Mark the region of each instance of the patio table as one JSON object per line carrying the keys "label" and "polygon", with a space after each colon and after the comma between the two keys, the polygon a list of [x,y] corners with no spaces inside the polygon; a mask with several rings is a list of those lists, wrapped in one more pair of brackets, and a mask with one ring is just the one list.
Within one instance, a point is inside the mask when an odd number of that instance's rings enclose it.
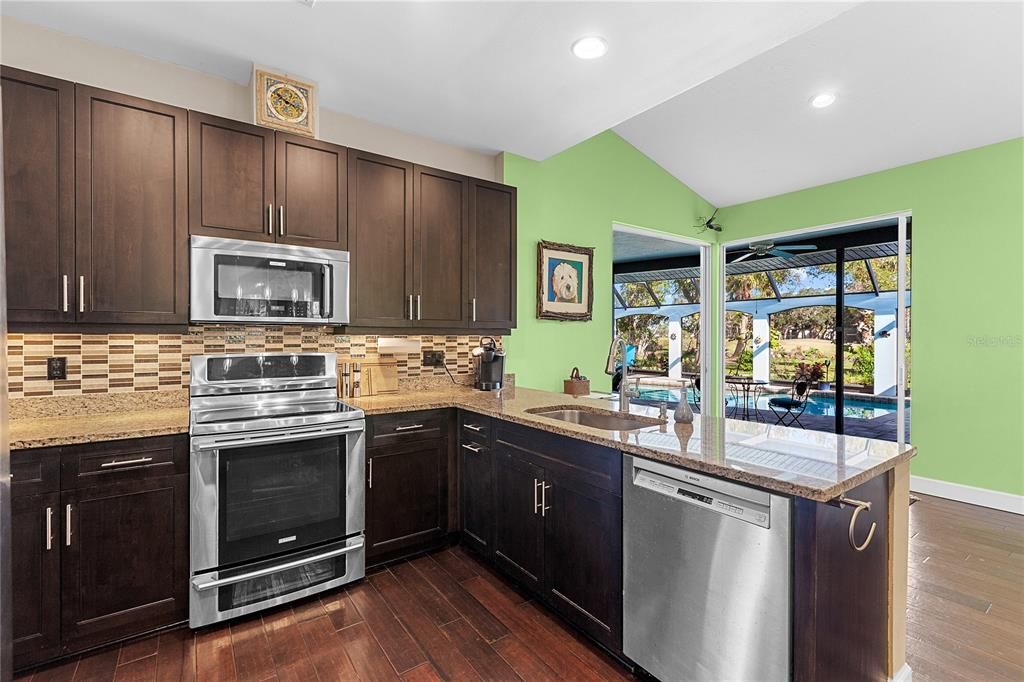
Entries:
{"label": "patio table", "polygon": [[[756,402],[760,394],[761,388],[769,384],[767,380],[759,380],[742,377],[730,377],[726,376],[726,383],[738,392],[741,392],[743,397],[741,403],[734,407],[733,415],[748,421],[752,418],[760,422],[761,416],[756,407]],[[753,393],[754,409],[751,411],[750,402],[751,393]]]}

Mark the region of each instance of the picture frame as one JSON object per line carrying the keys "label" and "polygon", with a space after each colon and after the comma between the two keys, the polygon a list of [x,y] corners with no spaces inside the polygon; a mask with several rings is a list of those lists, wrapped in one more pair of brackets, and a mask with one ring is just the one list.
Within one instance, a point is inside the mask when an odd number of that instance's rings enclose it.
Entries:
{"label": "picture frame", "polygon": [[258,125],[304,136],[316,139],[318,132],[318,101],[317,84],[274,72],[258,66],[253,66],[254,122]]}
{"label": "picture frame", "polygon": [[588,321],[592,319],[593,301],[593,260],[594,248],[547,241],[538,241],[537,280],[537,318],[567,321]]}

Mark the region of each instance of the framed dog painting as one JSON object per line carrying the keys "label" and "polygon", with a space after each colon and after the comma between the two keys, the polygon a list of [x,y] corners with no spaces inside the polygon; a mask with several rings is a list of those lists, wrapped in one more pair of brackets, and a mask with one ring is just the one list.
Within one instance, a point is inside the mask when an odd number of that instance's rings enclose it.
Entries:
{"label": "framed dog painting", "polygon": [[592,265],[594,248],[542,241],[538,244],[538,286],[537,317],[543,319],[588,321],[592,319],[593,293]]}

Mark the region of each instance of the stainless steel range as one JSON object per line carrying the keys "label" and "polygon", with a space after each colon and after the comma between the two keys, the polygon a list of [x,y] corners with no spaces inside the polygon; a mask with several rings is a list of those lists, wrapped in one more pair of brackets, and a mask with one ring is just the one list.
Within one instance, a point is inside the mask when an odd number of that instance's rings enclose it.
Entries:
{"label": "stainless steel range", "polygon": [[270,354],[194,356],[191,361],[190,407],[191,461],[190,625],[195,628],[304,597],[364,577],[364,413],[337,400],[336,356],[332,353]]}

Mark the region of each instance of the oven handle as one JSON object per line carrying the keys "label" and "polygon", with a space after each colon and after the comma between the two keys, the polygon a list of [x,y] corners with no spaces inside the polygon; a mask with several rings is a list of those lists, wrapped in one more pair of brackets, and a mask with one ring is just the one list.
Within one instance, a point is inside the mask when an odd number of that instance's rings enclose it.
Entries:
{"label": "oven handle", "polygon": [[356,544],[333,550],[316,555],[253,571],[228,578],[211,580],[204,582],[199,578],[193,579],[192,584],[197,591],[203,591],[237,583],[281,572],[356,551],[365,547],[361,540]]}
{"label": "oven handle", "polygon": [[360,425],[353,425],[349,426],[314,429],[291,432],[280,435],[254,436],[215,437],[209,440],[203,440],[193,439],[193,449],[198,451],[224,449],[225,448],[287,442],[351,433],[362,431],[364,427]]}

